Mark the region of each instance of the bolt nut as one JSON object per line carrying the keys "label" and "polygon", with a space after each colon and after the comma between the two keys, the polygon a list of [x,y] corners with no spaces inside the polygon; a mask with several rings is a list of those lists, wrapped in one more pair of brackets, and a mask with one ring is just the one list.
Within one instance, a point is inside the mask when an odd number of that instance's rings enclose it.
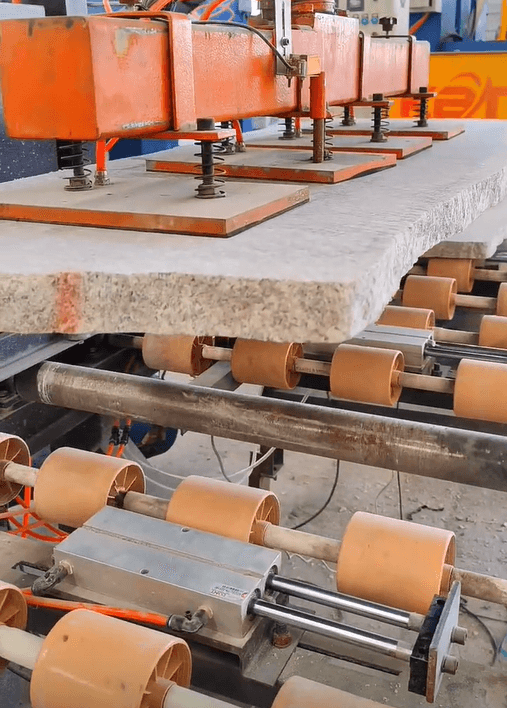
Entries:
{"label": "bolt nut", "polygon": [[465,645],[468,633],[466,628],[457,626],[453,630],[451,636],[451,641],[456,644]]}
{"label": "bolt nut", "polygon": [[289,45],[290,44],[290,40],[286,37],[283,37],[280,41],[280,45],[283,47],[285,47]]}
{"label": "bolt nut", "polygon": [[455,675],[457,671],[459,663],[457,657],[450,655],[446,655],[443,661],[442,666],[442,672],[453,675]]}

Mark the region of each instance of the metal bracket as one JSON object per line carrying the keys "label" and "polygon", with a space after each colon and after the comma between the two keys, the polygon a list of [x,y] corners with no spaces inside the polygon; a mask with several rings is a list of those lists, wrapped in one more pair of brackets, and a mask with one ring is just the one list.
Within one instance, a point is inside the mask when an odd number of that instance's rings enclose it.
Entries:
{"label": "metal bracket", "polygon": [[[275,45],[281,54],[288,60],[292,52],[292,37],[291,0],[274,0],[274,13],[275,31],[274,33]],[[279,58],[276,59],[276,73],[284,75],[287,74],[287,68]]]}
{"label": "metal bracket", "polygon": [[435,597],[414,645],[410,662],[410,668],[409,691],[426,697],[427,702],[433,703],[438,693],[444,673],[455,674],[458,666],[458,659],[450,654],[451,644],[456,643],[464,644],[467,632],[458,625],[461,593],[461,586],[459,582],[454,582],[446,599],[439,597]]}

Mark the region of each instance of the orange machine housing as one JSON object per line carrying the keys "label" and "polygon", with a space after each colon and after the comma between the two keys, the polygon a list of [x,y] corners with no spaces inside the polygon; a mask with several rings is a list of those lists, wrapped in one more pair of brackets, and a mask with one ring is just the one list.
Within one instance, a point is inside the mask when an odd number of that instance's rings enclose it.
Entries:
{"label": "orange machine housing", "polygon": [[[0,24],[0,71],[6,129],[10,137],[24,139],[96,140],[111,137],[146,137],[168,131],[193,130],[199,117],[226,120],[255,116],[281,116],[308,111],[310,78],[301,81],[276,74],[274,52],[260,38],[246,28],[192,24],[188,16],[174,13],[128,13],[121,16],[60,17],[5,21]],[[371,97],[374,92],[388,96],[404,96],[428,83],[429,45],[411,38],[373,39],[359,37],[358,20],[329,14],[315,14],[308,23],[292,29],[293,53],[319,58],[321,69],[325,76],[325,98],[328,105],[342,105]],[[265,37],[273,42],[273,29],[266,29]]]}

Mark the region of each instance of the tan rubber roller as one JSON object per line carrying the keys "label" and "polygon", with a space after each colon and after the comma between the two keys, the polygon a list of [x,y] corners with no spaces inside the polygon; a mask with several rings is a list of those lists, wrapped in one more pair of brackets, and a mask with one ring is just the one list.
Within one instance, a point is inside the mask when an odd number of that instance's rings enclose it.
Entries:
{"label": "tan rubber roller", "polygon": [[71,448],[59,448],[46,459],[38,473],[34,491],[34,504],[36,513],[45,521],[63,524],[74,528],[82,526],[87,520],[105,506],[114,503],[117,493],[129,491],[145,492],[145,476],[140,466],[136,463],[118,458]]}
{"label": "tan rubber roller", "polygon": [[344,593],[411,612],[426,614],[435,595],[447,594],[450,582],[450,568],[455,563],[455,538],[453,532],[362,512],[356,512],[347,526],[340,549],[337,565],[337,589]]}
{"label": "tan rubber roller", "polygon": [[402,302],[403,306],[419,308],[425,308],[433,310],[437,320],[449,320],[453,318],[455,311],[455,298],[457,291],[457,285],[456,280],[449,278],[441,278],[411,275],[406,279],[402,297]]}
{"label": "tan rubber roller", "polygon": [[474,283],[474,261],[470,259],[445,259],[433,258],[428,261],[427,272],[427,276],[434,277],[443,277],[455,279],[457,283],[457,291],[461,293],[471,293]]}
{"label": "tan rubber roller", "polygon": [[74,610],[58,621],[46,638],[33,671],[30,688],[30,697],[33,708],[161,708],[164,696],[172,681],[185,687],[189,685],[191,670],[191,656],[187,644],[182,640],[160,632],[86,610]]}
{"label": "tan rubber roller", "polygon": [[332,360],[330,376],[330,391],[334,396],[354,401],[390,406],[394,406],[399,399],[402,389],[399,379],[399,374],[404,368],[404,358],[402,352],[394,350],[343,344],[336,349]]}
{"label": "tan rubber roller", "polygon": [[3,472],[7,462],[15,462],[22,465],[30,466],[31,462],[30,453],[28,447],[24,441],[18,436],[0,433],[0,505],[5,505],[14,499],[22,489],[22,485],[3,479]]}
{"label": "tan rubber roller", "polygon": [[507,364],[491,362],[462,359],[457,370],[455,382],[453,402],[453,408],[455,416],[500,423],[507,423]]}
{"label": "tan rubber roller", "polygon": [[202,355],[202,349],[204,345],[212,345],[213,341],[211,337],[204,337],[172,335],[156,335],[146,334],[143,339],[142,353],[145,364],[150,368],[157,370],[164,370],[187,374],[193,376],[199,375],[209,368],[214,362],[208,359],[204,359]]}
{"label": "tan rubber roller", "polygon": [[303,345],[298,343],[277,343],[238,339],[235,344],[232,352],[231,367],[232,374],[235,380],[241,383],[247,383],[288,390],[293,389],[299,382],[302,375],[294,370],[294,366],[297,359],[303,357]]}
{"label": "tan rubber roller", "polygon": [[496,315],[504,317],[507,316],[507,283],[501,283],[498,290],[496,310]]}
{"label": "tan rubber roller", "polygon": [[197,476],[190,476],[179,484],[172,496],[168,506],[166,520],[173,523],[245,542],[256,542],[255,521],[267,521],[278,526],[280,519],[280,506],[276,496],[268,491]]}
{"label": "tan rubber roller", "polygon": [[347,693],[338,689],[297,676],[293,676],[285,682],[276,697],[271,708],[380,708],[381,704],[370,700]]}
{"label": "tan rubber roller", "polygon": [[[25,629],[27,622],[27,604],[25,598],[20,589],[12,585],[0,581],[0,624],[19,629]],[[4,669],[8,662],[0,657],[0,671]]]}
{"label": "tan rubber roller", "polygon": [[387,306],[377,322],[378,326],[379,325],[419,329],[433,329],[435,326],[435,316],[434,311],[427,309],[407,307]]}
{"label": "tan rubber roller", "polygon": [[503,349],[507,349],[507,317],[503,317],[492,315],[486,315],[482,317],[479,333],[479,346]]}

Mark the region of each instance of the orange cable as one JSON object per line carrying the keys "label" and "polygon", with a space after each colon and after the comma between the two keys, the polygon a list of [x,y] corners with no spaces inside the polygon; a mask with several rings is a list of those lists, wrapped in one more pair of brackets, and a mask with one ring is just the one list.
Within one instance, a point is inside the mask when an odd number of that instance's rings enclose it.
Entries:
{"label": "orange cable", "polygon": [[145,624],[149,624],[163,627],[167,626],[168,617],[157,613],[145,612],[129,609],[98,605],[90,603],[84,603],[37,596],[33,596],[32,591],[24,588],[23,593],[29,606],[64,611],[72,611],[78,609],[85,609],[97,612],[97,613]]}
{"label": "orange cable", "polygon": [[211,3],[203,13],[200,18],[201,21],[204,21],[209,20],[214,11],[222,4],[226,1],[224,0],[217,0],[213,3]]}
{"label": "orange cable", "polygon": [[409,30],[409,34],[412,35],[416,33],[425,23],[429,18],[431,13],[427,12],[418,20],[411,26]]}

